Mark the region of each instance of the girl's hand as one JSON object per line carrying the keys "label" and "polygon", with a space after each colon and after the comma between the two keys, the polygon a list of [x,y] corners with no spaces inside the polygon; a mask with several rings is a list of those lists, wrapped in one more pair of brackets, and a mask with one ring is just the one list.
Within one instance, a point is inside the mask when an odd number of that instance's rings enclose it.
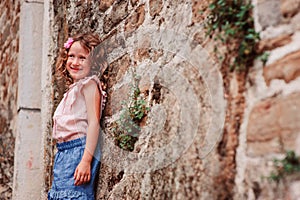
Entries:
{"label": "girl's hand", "polygon": [[89,182],[90,180],[91,173],[91,169],[90,162],[82,160],[81,161],[78,165],[75,171],[74,176],[75,183],[74,183],[76,186],[84,184]]}

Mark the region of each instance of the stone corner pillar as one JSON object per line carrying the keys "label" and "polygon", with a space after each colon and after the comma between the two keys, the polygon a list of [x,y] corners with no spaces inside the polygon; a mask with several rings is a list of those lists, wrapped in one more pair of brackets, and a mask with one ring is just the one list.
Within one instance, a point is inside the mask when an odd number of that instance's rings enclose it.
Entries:
{"label": "stone corner pillar", "polygon": [[40,199],[40,196],[43,185],[43,168],[41,158],[42,143],[41,126],[41,76],[42,54],[42,41],[44,2],[41,0],[30,1],[32,0],[21,1],[19,35],[19,62],[18,85],[18,101],[17,128],[15,146],[13,189],[13,200],[17,200]]}

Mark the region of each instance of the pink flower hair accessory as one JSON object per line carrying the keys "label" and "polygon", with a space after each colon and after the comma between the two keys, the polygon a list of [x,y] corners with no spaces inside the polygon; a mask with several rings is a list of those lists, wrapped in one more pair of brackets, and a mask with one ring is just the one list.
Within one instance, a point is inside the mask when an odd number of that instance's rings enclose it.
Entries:
{"label": "pink flower hair accessory", "polygon": [[67,42],[64,43],[64,47],[67,49],[69,49],[73,43],[74,41],[74,39],[72,38],[68,38]]}

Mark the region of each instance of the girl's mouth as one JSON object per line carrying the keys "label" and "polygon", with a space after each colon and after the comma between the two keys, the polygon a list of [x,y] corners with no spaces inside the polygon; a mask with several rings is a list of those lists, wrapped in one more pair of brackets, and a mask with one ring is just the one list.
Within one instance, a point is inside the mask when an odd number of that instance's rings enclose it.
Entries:
{"label": "girl's mouth", "polygon": [[70,66],[70,68],[74,71],[79,71],[81,69],[79,68],[78,68]]}

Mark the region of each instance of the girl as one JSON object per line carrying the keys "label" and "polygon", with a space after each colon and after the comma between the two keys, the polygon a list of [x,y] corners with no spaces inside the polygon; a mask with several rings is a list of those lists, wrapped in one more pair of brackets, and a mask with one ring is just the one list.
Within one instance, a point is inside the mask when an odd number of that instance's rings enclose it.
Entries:
{"label": "girl", "polygon": [[53,117],[53,138],[56,139],[58,152],[56,153],[54,162],[52,187],[48,194],[48,200],[65,199],[72,199],[89,200],[94,199],[94,186],[95,180],[99,166],[100,152],[98,141],[98,137],[100,126],[99,122],[101,117],[101,112],[104,106],[106,94],[101,88],[100,82],[95,72],[100,73],[99,55],[96,48],[100,43],[99,38],[92,34],[79,34],[69,38],[60,54],[56,66],[57,73],[64,79],[68,89],[56,110]]}

